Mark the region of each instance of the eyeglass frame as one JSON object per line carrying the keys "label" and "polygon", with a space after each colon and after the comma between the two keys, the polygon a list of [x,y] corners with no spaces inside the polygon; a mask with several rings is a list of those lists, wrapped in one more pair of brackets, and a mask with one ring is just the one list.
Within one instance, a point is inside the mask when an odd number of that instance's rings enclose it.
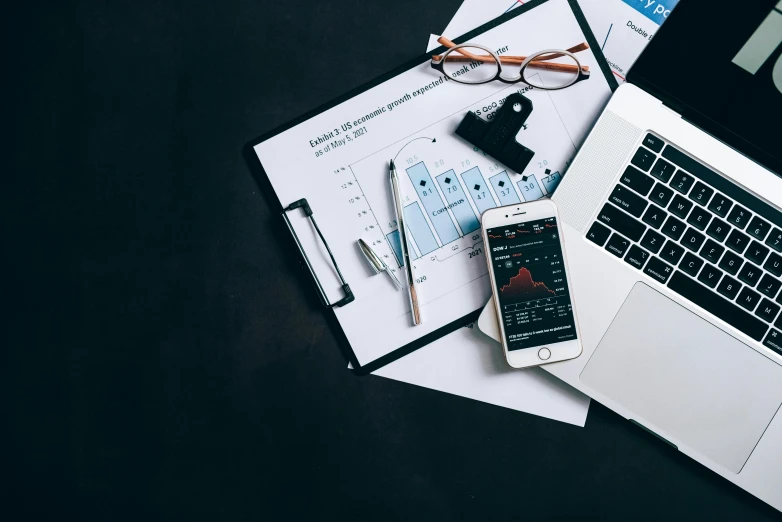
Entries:
{"label": "eyeglass frame", "polygon": [[[581,81],[589,79],[590,75],[590,71],[585,69],[575,55],[567,50],[550,49],[540,51],[529,56],[521,63],[519,73],[516,78],[503,78],[502,73],[502,61],[498,55],[490,49],[482,45],[473,43],[466,43],[450,47],[441,55],[438,58],[433,56],[430,64],[432,68],[442,73],[445,77],[464,85],[480,85],[497,80],[503,83],[509,84],[524,83],[534,88],[544,90],[560,90],[571,86]],[[451,76],[444,71],[444,64],[448,55],[465,47],[478,48],[490,54],[497,64],[497,74],[493,77],[485,80],[474,82],[465,82]],[[561,86],[555,87],[549,87],[533,85],[527,82],[523,77],[526,67],[537,58],[547,54],[559,54],[568,56],[574,60],[578,67],[578,74],[572,83]]]}

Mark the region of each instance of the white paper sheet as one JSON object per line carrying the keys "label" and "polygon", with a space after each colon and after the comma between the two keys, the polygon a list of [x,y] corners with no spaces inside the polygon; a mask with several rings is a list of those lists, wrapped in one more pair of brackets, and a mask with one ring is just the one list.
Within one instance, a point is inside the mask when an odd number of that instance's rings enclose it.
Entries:
{"label": "white paper sheet", "polygon": [[510,368],[504,359],[501,346],[483,333],[476,327],[463,328],[376,371],[376,375],[524,412],[583,427],[586,421],[590,399],[555,377],[539,368],[531,368],[520,370]]}
{"label": "white paper sheet", "polygon": [[[579,4],[608,62],[618,81],[624,82],[627,72],[679,0],[579,0]],[[444,31],[444,35],[452,39],[525,3],[521,0],[465,0]]]}
{"label": "white paper sheet", "polygon": [[[467,110],[491,113],[512,93],[525,88],[496,82],[468,86],[445,80],[427,61],[255,146],[255,150],[283,206],[306,197],[342,271],[346,275],[357,301],[334,310],[360,364],[366,364],[480,308],[491,294],[477,217],[487,205],[496,207],[502,196],[493,189],[490,178],[506,172],[511,189],[526,200],[524,189],[531,185],[535,199],[546,192],[546,180],[554,180],[563,171],[611,94],[606,79],[597,71],[588,79],[562,91],[524,91],[535,107],[517,139],[536,153],[522,174],[515,174],[455,136],[454,132]],[[570,47],[584,41],[583,33],[566,0],[552,0],[480,35],[481,43],[494,49],[507,48],[507,54],[522,54],[528,46],[541,49]],[[361,237],[391,264],[395,266],[394,235],[397,231],[388,183],[388,160],[395,157],[403,184],[408,229],[418,257],[412,264],[419,284],[425,324],[412,327],[409,302],[404,292],[397,291],[387,276],[373,276],[355,242]],[[330,300],[338,299],[342,293],[332,265],[308,222],[300,215],[293,224]],[[582,63],[599,72],[595,56],[589,49],[579,54]],[[454,196],[445,185],[455,186],[460,177],[463,194]]]}
{"label": "white paper sheet", "polygon": [[[501,346],[479,331],[476,324],[459,330],[373,373],[372,374],[540,416],[583,427],[586,421],[590,399],[539,368],[516,370],[509,367],[504,359]],[[431,35],[426,50],[437,48],[437,35]]]}

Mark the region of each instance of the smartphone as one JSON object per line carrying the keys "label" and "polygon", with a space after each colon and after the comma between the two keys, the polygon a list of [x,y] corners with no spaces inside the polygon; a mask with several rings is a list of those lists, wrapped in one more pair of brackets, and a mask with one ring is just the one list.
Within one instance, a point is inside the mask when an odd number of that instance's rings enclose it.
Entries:
{"label": "smartphone", "polygon": [[481,220],[487,260],[505,357],[510,367],[519,368],[545,364],[575,358],[581,354],[582,349],[563,245],[563,238],[556,206],[550,199],[536,201],[491,209],[483,213]]}

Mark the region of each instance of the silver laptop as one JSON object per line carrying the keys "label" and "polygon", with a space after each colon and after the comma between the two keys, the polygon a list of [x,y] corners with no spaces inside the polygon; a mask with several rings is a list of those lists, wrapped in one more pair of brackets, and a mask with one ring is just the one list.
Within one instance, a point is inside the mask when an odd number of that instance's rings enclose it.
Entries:
{"label": "silver laptop", "polygon": [[[782,23],[782,1],[745,2],[739,10],[729,1],[689,0],[680,3],[628,74],[628,83],[618,89],[595,125],[554,196],[560,212],[584,353],[580,358],[543,367],[621,415],[645,427],[681,451],[776,508],[782,510],[782,234]],[[489,305],[480,319],[480,328],[498,339],[494,307]]]}

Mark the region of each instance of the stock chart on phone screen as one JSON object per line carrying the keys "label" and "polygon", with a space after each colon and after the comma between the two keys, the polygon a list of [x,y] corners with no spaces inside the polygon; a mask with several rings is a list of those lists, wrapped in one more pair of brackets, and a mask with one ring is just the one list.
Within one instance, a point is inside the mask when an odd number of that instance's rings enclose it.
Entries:
{"label": "stock chart on phone screen", "polygon": [[514,350],[556,343],[576,339],[577,335],[563,259],[556,219],[552,217],[518,224],[501,226],[486,230],[488,238],[496,285],[495,291],[499,298],[501,319],[503,323],[508,349]]}

